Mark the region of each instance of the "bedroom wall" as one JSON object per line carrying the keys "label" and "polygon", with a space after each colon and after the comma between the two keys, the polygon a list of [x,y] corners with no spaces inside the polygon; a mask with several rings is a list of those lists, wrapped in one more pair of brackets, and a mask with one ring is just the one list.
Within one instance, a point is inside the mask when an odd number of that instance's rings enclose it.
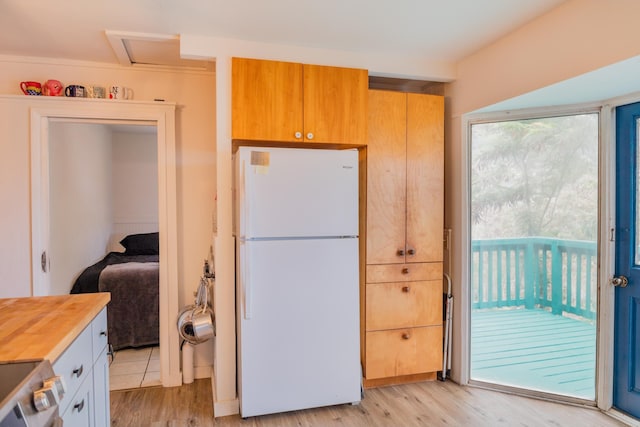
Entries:
{"label": "bedroom wall", "polygon": [[158,223],[157,136],[156,127],[147,127],[129,126],[125,129],[119,126],[114,128],[112,134],[112,153],[113,171],[112,175],[113,195],[113,223]]}
{"label": "bedroom wall", "polygon": [[109,237],[112,222],[111,133],[105,125],[69,123],[56,122],[50,125],[50,227],[50,274],[51,294],[56,295],[68,294],[79,273],[87,266],[95,262],[104,256],[104,249]]}
{"label": "bedroom wall", "polygon": [[[216,189],[215,112],[215,74],[211,72],[189,71],[160,68],[128,67],[107,64],[49,59],[0,56],[0,94],[20,96],[21,104],[10,98],[0,99],[0,115],[4,118],[0,123],[0,182],[12,184],[0,186],[0,204],[4,210],[0,230],[3,241],[0,245],[0,275],[4,278],[0,285],[0,297],[29,296],[31,291],[30,220],[30,153],[28,141],[29,117],[28,99],[20,91],[19,82],[27,80],[44,81],[54,78],[65,84],[107,84],[116,83],[133,88],[137,100],[165,99],[177,103],[176,121],[178,268],[179,306],[191,303],[202,271],[202,263],[209,253],[212,237],[212,221]],[[197,366],[208,367],[214,362],[210,346],[197,346],[195,358]]]}

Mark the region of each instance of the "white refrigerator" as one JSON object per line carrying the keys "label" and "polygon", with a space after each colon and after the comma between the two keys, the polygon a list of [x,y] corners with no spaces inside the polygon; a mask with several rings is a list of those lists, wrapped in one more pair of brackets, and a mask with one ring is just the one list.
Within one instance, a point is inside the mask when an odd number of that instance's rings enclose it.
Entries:
{"label": "white refrigerator", "polygon": [[338,404],[360,402],[361,384],[359,316],[358,191],[358,154],[356,150],[334,150],[283,148],[240,147],[234,157],[234,186],[236,255],[237,347],[238,389],[241,417],[247,417]]}

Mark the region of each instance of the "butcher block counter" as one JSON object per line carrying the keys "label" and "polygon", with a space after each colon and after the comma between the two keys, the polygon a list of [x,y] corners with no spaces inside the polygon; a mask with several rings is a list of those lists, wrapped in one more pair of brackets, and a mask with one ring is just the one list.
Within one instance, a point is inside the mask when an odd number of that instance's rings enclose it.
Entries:
{"label": "butcher block counter", "polygon": [[61,355],[102,310],[110,300],[110,293],[95,293],[71,295],[0,299],[0,362],[8,362],[39,359],[47,359],[52,363],[58,359]]}

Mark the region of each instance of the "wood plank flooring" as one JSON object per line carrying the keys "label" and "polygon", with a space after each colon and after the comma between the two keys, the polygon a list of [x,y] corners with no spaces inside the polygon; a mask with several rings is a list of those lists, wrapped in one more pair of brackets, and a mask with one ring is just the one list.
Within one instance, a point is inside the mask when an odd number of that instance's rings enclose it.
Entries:
{"label": "wood plank flooring", "polygon": [[342,426],[353,427],[474,426],[552,426],[556,427],[623,426],[620,422],[594,409],[560,404],[522,397],[471,387],[462,387],[450,381],[435,381],[365,390],[365,397],[359,405],[344,405],[242,419],[238,415],[213,419],[210,380],[204,379],[182,387],[168,388],[159,387],[111,392],[111,414],[113,427],[209,427],[217,426],[284,427],[290,426],[305,427],[315,426],[322,427]]}

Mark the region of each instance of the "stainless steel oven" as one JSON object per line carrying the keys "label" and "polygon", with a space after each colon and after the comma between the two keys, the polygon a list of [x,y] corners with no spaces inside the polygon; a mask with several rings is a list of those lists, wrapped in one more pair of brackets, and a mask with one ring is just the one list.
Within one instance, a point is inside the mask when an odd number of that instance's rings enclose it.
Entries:
{"label": "stainless steel oven", "polygon": [[59,415],[58,404],[65,391],[64,383],[61,377],[56,376],[48,359],[36,361],[0,363],[0,427],[62,427],[62,421]]}

